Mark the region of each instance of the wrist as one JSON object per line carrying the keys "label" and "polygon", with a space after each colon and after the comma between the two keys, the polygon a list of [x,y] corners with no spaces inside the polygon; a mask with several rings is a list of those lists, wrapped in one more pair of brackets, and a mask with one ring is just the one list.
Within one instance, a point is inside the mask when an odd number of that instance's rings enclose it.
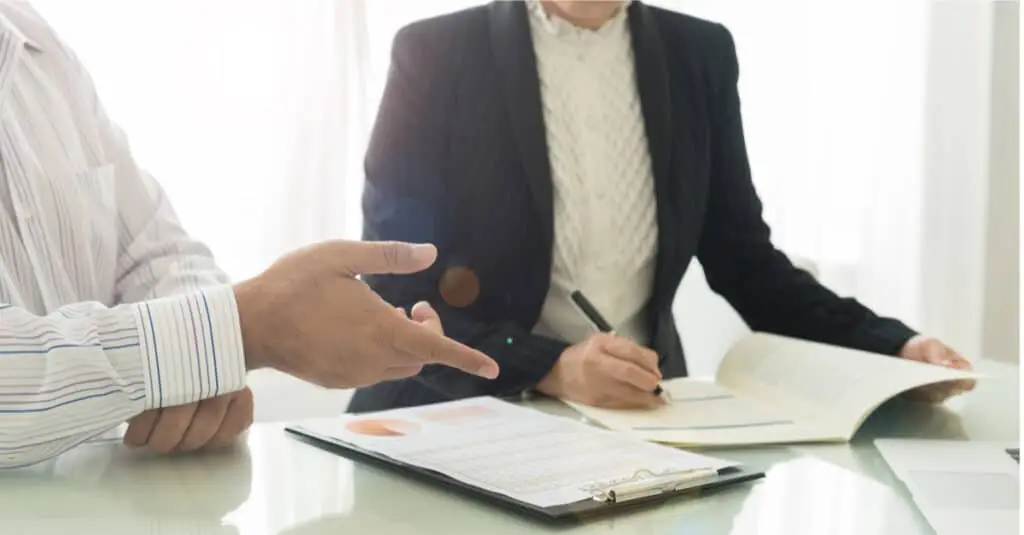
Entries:
{"label": "wrist", "polygon": [[551,397],[560,397],[560,390],[557,385],[558,383],[555,372],[552,370],[543,378],[537,384],[535,388],[536,391]]}
{"label": "wrist", "polygon": [[260,335],[263,329],[260,324],[261,315],[257,289],[252,281],[247,281],[234,286],[235,299],[239,317],[239,322],[243,345],[243,352],[246,368],[249,371],[270,367],[267,348]]}
{"label": "wrist", "polygon": [[908,358],[912,352],[915,345],[926,339],[925,335],[915,334],[904,341],[897,352],[897,356],[904,358]]}
{"label": "wrist", "polygon": [[536,385],[536,390],[546,395],[553,397],[561,397],[564,392],[562,385],[562,372],[563,358],[568,350],[567,348],[559,357],[552,368],[548,372]]}

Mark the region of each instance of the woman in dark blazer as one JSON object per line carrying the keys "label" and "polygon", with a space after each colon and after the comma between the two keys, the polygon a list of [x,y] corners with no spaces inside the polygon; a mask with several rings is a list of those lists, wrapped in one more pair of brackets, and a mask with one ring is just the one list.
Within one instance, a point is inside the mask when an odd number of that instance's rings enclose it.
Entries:
{"label": "woman in dark blazer", "polygon": [[[880,317],[852,299],[840,298],[793,264],[773,246],[750,175],[740,115],[737,59],[731,34],[721,25],[635,2],[527,1],[502,1],[415,23],[401,30],[394,41],[391,72],[366,159],[364,239],[435,243],[440,259],[430,271],[411,276],[366,277],[367,282],[388,301],[417,315],[416,302],[428,301],[439,313],[447,335],[494,357],[502,367],[498,380],[489,381],[448,368],[428,367],[417,377],[358,390],[349,409],[356,412],[422,404],[480,395],[514,396],[531,390],[607,407],[653,407],[660,399],[651,393],[659,380],[688,374],[671,307],[678,285],[694,256],[704,265],[710,287],[728,300],[752,329],[924,361],[969,368],[965,359],[935,339],[922,337],[897,320]],[[608,317],[620,336],[593,334],[567,301],[572,289],[582,289]],[[955,383],[919,393],[929,399],[942,399],[972,385]]]}

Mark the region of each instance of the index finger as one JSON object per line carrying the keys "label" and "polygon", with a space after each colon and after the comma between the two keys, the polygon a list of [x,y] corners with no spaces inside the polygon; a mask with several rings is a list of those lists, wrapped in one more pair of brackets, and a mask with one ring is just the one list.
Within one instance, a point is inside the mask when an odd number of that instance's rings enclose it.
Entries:
{"label": "index finger", "polygon": [[400,351],[425,364],[440,364],[449,366],[471,374],[490,379],[496,378],[499,373],[499,366],[493,359],[478,351],[448,338],[426,327],[409,320],[397,322],[394,329],[394,347]]}
{"label": "index finger", "polygon": [[400,242],[359,242],[339,241],[328,245],[335,247],[338,264],[345,274],[352,276],[370,274],[410,274],[422,271],[430,267],[437,259],[437,250],[432,244],[416,244]]}
{"label": "index finger", "polygon": [[637,365],[643,369],[655,374],[660,377],[661,373],[658,365],[658,358],[656,353],[650,349],[644,348],[638,344],[628,339],[622,338],[616,338],[609,341],[604,345],[604,349],[613,356],[629,361]]}

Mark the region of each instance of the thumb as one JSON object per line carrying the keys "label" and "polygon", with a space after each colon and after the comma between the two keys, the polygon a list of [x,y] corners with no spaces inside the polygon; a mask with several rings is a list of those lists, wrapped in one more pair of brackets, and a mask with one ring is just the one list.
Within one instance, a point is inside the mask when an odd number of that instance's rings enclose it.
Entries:
{"label": "thumb", "polygon": [[428,302],[419,302],[412,308],[411,318],[415,321],[430,328],[440,334],[444,334],[442,323],[438,314],[431,306]]}
{"label": "thumb", "polygon": [[437,258],[437,250],[432,244],[416,244],[388,241],[390,242],[343,242],[337,252],[342,269],[350,276],[366,274],[409,274],[422,271],[430,267]]}

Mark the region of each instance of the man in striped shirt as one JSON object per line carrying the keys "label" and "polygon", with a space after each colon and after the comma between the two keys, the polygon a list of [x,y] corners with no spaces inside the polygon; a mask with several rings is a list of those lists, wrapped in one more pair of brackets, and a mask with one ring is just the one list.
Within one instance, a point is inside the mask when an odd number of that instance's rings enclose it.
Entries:
{"label": "man in striped shirt", "polygon": [[420,304],[407,315],[389,306],[356,277],[361,274],[418,272],[432,265],[437,253],[430,244],[325,242],[291,254],[254,279],[231,287],[205,247],[185,234],[160,186],[135,164],[124,136],[104,113],[85,70],[39,15],[26,2],[0,0],[0,467],[11,468],[40,462],[129,420],[125,443],[162,452],[185,451],[228,444],[252,422],[252,395],[245,387],[246,371],[268,366],[327,387],[347,388],[416,375],[425,364],[440,363],[493,379],[498,365],[481,353],[444,338],[436,313]]}

